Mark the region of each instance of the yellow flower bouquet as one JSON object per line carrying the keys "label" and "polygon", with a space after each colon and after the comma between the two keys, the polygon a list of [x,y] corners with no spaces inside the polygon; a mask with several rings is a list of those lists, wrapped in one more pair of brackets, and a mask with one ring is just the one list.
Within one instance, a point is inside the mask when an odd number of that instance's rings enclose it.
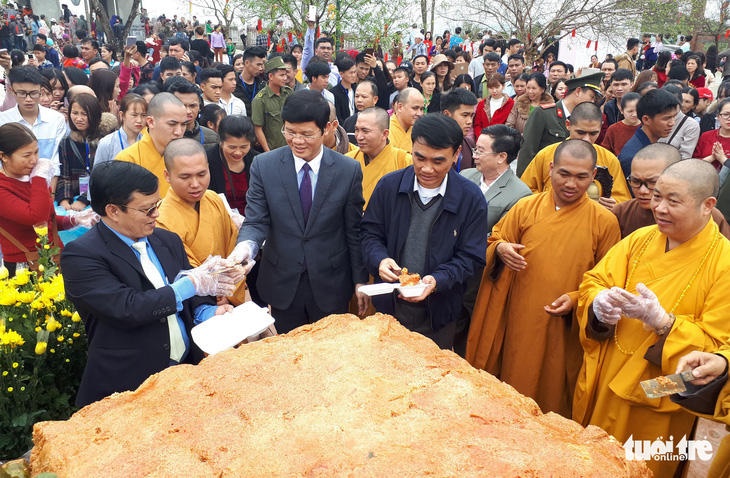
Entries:
{"label": "yellow flower bouquet", "polygon": [[38,421],[67,419],[76,409],[73,405],[86,360],[87,345],[83,323],[70,302],[66,299],[63,278],[52,258],[55,248],[45,248],[48,242],[47,231],[37,230],[40,267],[37,272],[24,269],[18,270],[15,277],[9,279],[7,269],[0,267],[0,431],[0,460],[9,460],[23,455],[32,445],[32,426]]}

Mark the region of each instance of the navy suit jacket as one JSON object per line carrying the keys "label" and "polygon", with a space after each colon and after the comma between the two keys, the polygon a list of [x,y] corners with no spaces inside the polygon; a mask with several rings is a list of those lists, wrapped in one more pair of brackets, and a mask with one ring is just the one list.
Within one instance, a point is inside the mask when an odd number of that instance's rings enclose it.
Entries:
{"label": "navy suit jacket", "polygon": [[[77,406],[84,406],[114,393],[135,389],[150,376],[168,367],[170,363],[169,352],[170,346],[167,316],[176,312],[175,294],[171,287],[156,289],[144,273],[140,262],[133,250],[101,222],[79,238],[65,245],[60,261],[63,272],[66,295],[76,307],[85,325],[89,345],[87,362],[76,401]],[[168,281],[172,283],[179,271],[191,268],[182,242],[178,235],[161,229],[156,230],[147,238],[165,272]],[[189,339],[193,321],[192,308],[204,303],[215,304],[213,299],[195,297],[184,302],[184,309],[178,313],[183,320]],[[190,338],[190,348],[184,362],[194,364],[202,360],[202,353]]]}
{"label": "navy suit jacket", "polygon": [[256,288],[265,302],[278,309],[287,309],[293,301],[302,272],[305,259],[314,298],[322,311],[335,310],[352,297],[355,283],[367,283],[368,277],[363,265],[360,244],[360,225],[364,203],[362,192],[362,171],[358,162],[325,147],[322,159],[308,221],[305,226],[300,200],[294,158],[289,147],[285,146],[256,156],[251,167],[245,219],[239,232],[238,241],[253,240],[261,247],[265,240]]}

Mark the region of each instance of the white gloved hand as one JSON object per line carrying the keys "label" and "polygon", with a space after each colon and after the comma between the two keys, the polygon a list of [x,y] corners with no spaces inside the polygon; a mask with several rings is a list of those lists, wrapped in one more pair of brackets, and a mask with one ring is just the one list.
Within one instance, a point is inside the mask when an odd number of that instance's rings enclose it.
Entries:
{"label": "white gloved hand", "polygon": [[615,287],[611,289],[610,294],[613,304],[620,308],[625,317],[635,318],[643,322],[647,329],[656,329],[662,321],[666,313],[655,294],[642,283],[637,283],[636,290],[640,295],[635,295],[623,289]]}
{"label": "white gloved hand", "polygon": [[218,256],[211,256],[198,267],[190,270],[180,272],[176,278],[187,277],[192,281],[197,296],[220,296],[227,297],[233,294],[236,288],[236,284],[231,276],[225,273],[216,272],[229,267],[228,262]]}
{"label": "white gloved hand", "polygon": [[55,165],[50,159],[44,158],[39,158],[36,164],[32,170],[30,176],[31,178],[36,177],[43,177],[50,186],[51,181],[55,174]]}
{"label": "white gloved hand", "polygon": [[621,309],[615,306],[610,295],[610,289],[603,289],[596,297],[593,302],[593,310],[596,317],[600,322],[610,325],[616,325],[621,318]]}
{"label": "white gloved hand", "polygon": [[236,263],[242,263],[245,261],[252,262],[258,251],[258,245],[253,241],[247,240],[238,243],[234,249],[228,257],[228,259]]}
{"label": "white gloved hand", "polygon": [[100,220],[100,216],[93,211],[93,209],[88,208],[81,211],[77,211],[71,210],[67,211],[66,215],[70,217],[71,223],[74,227],[80,226],[81,227],[90,228],[94,225]]}
{"label": "white gloved hand", "polygon": [[244,221],[244,216],[237,212],[233,211],[231,211],[230,216],[236,227],[236,228],[240,230],[240,228]]}

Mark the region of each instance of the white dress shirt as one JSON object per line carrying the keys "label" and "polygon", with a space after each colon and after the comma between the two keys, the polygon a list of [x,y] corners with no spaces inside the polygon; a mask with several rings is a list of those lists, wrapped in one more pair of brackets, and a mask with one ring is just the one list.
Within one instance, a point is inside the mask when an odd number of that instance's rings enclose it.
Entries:
{"label": "white dress shirt", "polygon": [[419,184],[417,176],[414,179],[414,186],[413,190],[417,192],[422,203],[426,205],[434,198],[439,195],[443,197],[445,196],[448,174],[444,178],[441,184],[438,188],[430,189],[424,187]]}
{"label": "white dress shirt", "polygon": [[303,159],[293,155],[295,164],[295,168],[297,175],[298,188],[300,186],[302,181],[304,172],[302,170],[305,163],[308,163],[311,169],[309,173],[312,186],[312,200],[314,198],[318,176],[324,151],[324,147],[321,147],[320,152],[311,160],[307,162]]}

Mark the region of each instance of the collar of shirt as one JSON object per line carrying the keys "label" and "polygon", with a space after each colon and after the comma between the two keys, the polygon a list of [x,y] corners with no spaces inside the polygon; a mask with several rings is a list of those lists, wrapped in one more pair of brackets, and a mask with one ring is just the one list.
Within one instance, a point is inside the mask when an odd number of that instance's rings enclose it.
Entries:
{"label": "collar of shirt", "polygon": [[138,239],[140,241],[135,241],[127,236],[120,233],[108,225],[102,220],[101,223],[111,231],[118,237],[128,246],[135,252],[135,256],[136,254],[139,258],[139,253],[131,246],[136,242],[145,242],[150,249],[152,249],[146,237]]}
{"label": "collar of shirt", "polygon": [[496,178],[488,185],[485,183],[484,178],[485,177],[481,176],[480,181],[480,190],[481,188],[483,194],[486,194],[491,187],[498,181],[501,176],[505,174],[507,170],[506,170],[502,173]]}
{"label": "collar of shirt", "polygon": [[[36,120],[35,124],[31,125],[31,127],[36,125],[40,123],[45,123],[49,122],[48,113],[49,109],[39,105],[39,111]],[[19,111],[18,104],[12,110],[8,111],[10,117],[16,122],[23,124],[30,125],[23,117]]]}
{"label": "collar of shirt", "polygon": [[[323,157],[324,147],[322,146],[319,153],[312,160],[308,162],[314,174],[317,176],[321,165],[321,161]],[[294,155],[295,169],[298,175],[303,166],[307,161]]]}
{"label": "collar of shirt", "polygon": [[565,118],[568,119],[570,118],[570,114],[571,114],[564,102],[563,101],[562,106],[563,110],[565,114]]}
{"label": "collar of shirt", "polygon": [[418,183],[418,178],[414,176],[414,184],[413,191],[418,193],[421,200],[424,205],[431,201],[430,200],[439,195],[443,197],[445,196],[446,189],[448,177],[448,173],[444,178],[441,184],[438,188],[433,189],[429,189],[425,188]]}

